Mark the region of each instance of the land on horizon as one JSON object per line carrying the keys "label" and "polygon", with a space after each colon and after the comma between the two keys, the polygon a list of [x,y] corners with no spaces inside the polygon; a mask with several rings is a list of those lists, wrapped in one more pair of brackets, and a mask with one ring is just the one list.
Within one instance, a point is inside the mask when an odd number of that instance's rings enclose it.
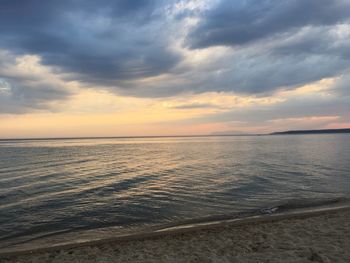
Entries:
{"label": "land on horizon", "polygon": [[342,133],[350,133],[350,128],[345,128],[341,129],[328,129],[310,130],[293,130],[278,132],[274,132],[270,134],[273,135],[290,135],[294,134],[296,135],[301,134],[299,135],[306,134],[323,134]]}

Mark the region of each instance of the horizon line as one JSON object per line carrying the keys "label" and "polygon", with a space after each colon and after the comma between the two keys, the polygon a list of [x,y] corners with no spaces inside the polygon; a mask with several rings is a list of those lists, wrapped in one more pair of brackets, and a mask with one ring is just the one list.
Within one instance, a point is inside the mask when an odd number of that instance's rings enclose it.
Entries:
{"label": "horizon line", "polygon": [[0,138],[0,141],[11,141],[20,140],[24,141],[33,140],[61,140],[88,139],[126,139],[149,138],[173,138],[208,137],[228,137],[233,136],[231,137],[238,136],[236,137],[243,136],[256,136],[279,135],[286,135],[309,134],[319,134],[323,132],[326,134],[333,131],[346,131],[346,133],[350,132],[350,128],[339,128],[335,129],[319,129],[301,130],[297,130],[277,131],[266,133],[253,133],[231,134],[208,134],[186,135],[151,135],[129,136],[99,136],[65,137],[38,137],[16,138]]}
{"label": "horizon line", "polygon": [[248,134],[210,134],[204,135],[206,134],[196,135],[151,135],[129,136],[93,136],[71,137],[39,137],[17,138],[0,138],[0,141],[26,140],[65,140],[84,139],[124,139],[145,138],[178,138],[185,137],[183,138],[190,137],[219,137],[240,136],[251,136],[270,135],[270,133],[260,134],[250,134],[246,133]]}

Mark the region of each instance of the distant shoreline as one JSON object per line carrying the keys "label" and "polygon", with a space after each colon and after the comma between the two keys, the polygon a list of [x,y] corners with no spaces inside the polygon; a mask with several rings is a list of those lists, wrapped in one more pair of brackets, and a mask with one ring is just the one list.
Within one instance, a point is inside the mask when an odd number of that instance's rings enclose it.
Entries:
{"label": "distant shoreline", "polygon": [[276,132],[270,133],[270,135],[296,135],[301,134],[299,135],[306,134],[333,134],[346,133],[350,133],[350,128],[345,128],[347,129],[330,129],[312,130],[292,130],[288,131]]}
{"label": "distant shoreline", "polygon": [[345,129],[331,129],[309,130],[293,130],[277,132],[256,134],[218,134],[196,135],[157,135],[151,136],[153,135],[147,136],[108,136],[74,137],[58,137],[36,138],[0,138],[0,142],[3,141],[30,141],[34,140],[34,141],[57,140],[78,140],[101,139],[132,139],[165,138],[194,138],[217,137],[234,137],[255,136],[259,136],[282,135],[292,135],[315,134],[333,134],[350,133],[350,127]]}

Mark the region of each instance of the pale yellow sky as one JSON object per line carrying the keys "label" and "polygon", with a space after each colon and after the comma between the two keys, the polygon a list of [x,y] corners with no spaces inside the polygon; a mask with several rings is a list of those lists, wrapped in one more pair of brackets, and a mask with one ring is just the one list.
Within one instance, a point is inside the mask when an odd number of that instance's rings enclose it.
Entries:
{"label": "pale yellow sky", "polygon": [[[256,124],[243,121],[215,121],[215,115],[259,108],[262,112],[266,108],[286,103],[290,99],[318,96],[326,98],[332,95],[328,89],[334,82],[333,78],[324,80],[288,91],[280,91],[270,96],[260,97],[236,95],[228,92],[210,92],[198,94],[184,94],[168,98],[139,98],[123,96],[104,90],[89,88],[82,88],[76,83],[68,83],[67,86],[74,92],[68,100],[50,102],[50,111],[40,109],[24,114],[0,114],[0,134],[1,138],[44,137],[78,137],[101,136],[142,136],[165,135],[196,135],[231,132],[254,133],[260,133],[271,132],[280,127],[287,129],[295,126],[303,128],[303,124],[328,127],[340,127],[344,125],[339,122],[339,116],[313,116],[294,118],[284,118],[272,119],[262,124]],[[57,81],[53,77],[50,81]]]}

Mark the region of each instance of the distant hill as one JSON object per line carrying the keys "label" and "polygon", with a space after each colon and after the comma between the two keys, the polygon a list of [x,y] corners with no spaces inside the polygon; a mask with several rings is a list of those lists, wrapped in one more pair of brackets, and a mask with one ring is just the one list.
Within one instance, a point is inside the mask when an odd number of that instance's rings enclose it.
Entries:
{"label": "distant hill", "polygon": [[297,134],[327,134],[344,133],[350,133],[350,128],[346,128],[348,129],[331,129],[313,130],[295,130],[279,132],[274,132],[270,134],[272,135],[280,135]]}

